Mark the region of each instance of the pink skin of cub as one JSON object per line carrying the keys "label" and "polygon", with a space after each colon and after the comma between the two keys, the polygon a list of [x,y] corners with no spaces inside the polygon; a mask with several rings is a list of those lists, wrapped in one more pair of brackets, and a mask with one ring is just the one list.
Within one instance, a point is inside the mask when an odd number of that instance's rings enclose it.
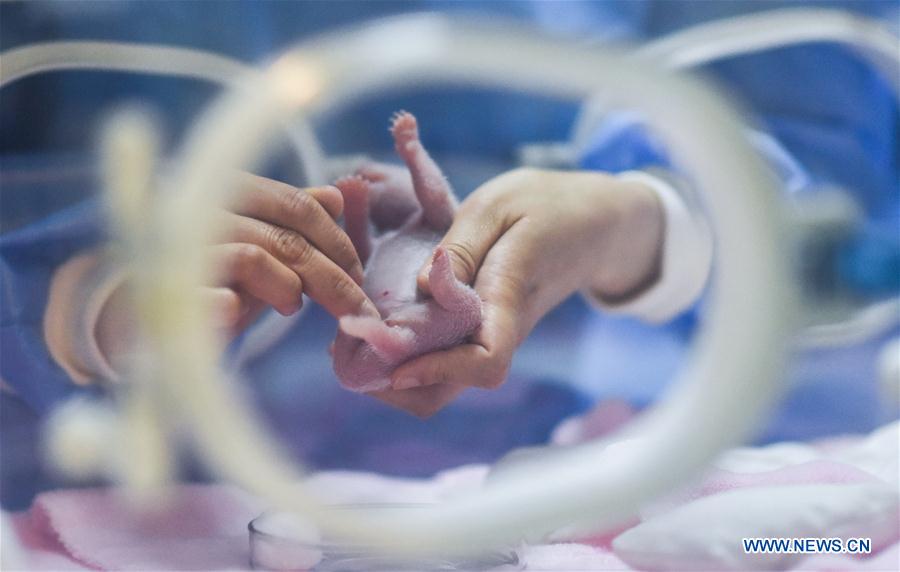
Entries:
{"label": "pink skin of cub", "polygon": [[[334,371],[344,387],[356,392],[370,392],[390,388],[390,374],[402,363],[423,354],[452,347],[464,341],[480,326],[482,319],[482,301],[472,288],[455,278],[446,250],[436,247],[452,222],[457,205],[455,197],[444,175],[420,142],[416,118],[405,111],[394,115],[391,130],[396,150],[410,171],[406,177],[399,167],[372,165],[358,169],[357,174],[339,179],[335,184],[343,193],[346,230],[365,266],[364,289],[380,313],[380,319],[373,316],[345,316],[340,319],[338,333],[332,347]],[[428,277],[431,296],[426,298],[417,288],[416,275],[431,256],[432,262]],[[383,232],[376,235],[375,227]]]}

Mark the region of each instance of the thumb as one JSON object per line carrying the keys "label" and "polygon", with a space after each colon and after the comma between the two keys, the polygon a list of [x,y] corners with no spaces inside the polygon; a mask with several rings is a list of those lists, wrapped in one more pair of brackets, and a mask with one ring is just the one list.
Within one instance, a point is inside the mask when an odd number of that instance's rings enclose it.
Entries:
{"label": "thumb", "polygon": [[[463,208],[458,211],[454,220],[446,235],[436,247],[442,247],[446,250],[454,276],[463,283],[471,285],[482,263],[495,242],[501,237],[505,230],[501,218],[489,213],[487,205],[484,210],[478,211]],[[432,255],[417,274],[417,285],[424,293],[430,293],[428,279],[433,259]]]}

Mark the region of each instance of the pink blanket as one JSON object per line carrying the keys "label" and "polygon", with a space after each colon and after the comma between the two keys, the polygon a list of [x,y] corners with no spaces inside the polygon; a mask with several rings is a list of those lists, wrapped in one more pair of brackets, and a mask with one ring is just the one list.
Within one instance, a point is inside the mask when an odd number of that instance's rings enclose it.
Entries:
{"label": "pink blanket", "polygon": [[26,565],[32,569],[58,570],[65,563],[69,569],[87,568],[109,570],[215,570],[247,568],[248,556],[247,523],[260,512],[260,506],[249,497],[233,487],[214,485],[183,485],[178,488],[157,514],[136,514],[113,489],[76,489],[47,492],[37,498],[28,514],[18,518],[16,522],[21,541],[28,550]]}
{"label": "pink blanket", "polygon": [[[29,513],[14,518],[20,540],[26,549],[24,567],[37,570],[89,569],[124,570],[200,570],[247,569],[248,563],[247,523],[261,512],[260,504],[233,487],[214,485],[182,485],[159,514],[136,516],[113,489],[90,489],[55,491],[39,495]],[[724,454],[708,472],[691,485],[645,508],[640,517],[614,531],[599,535],[561,536],[563,542],[523,547],[519,556],[530,570],[629,570],[626,556],[613,550],[613,539],[620,534],[694,504],[742,490],[774,490],[789,486],[826,485],[851,488],[872,483],[895,487],[898,424],[870,436],[814,445],[787,444],[755,449],[738,449]],[[442,473],[429,480],[395,479],[368,473],[335,472],[318,474],[308,483],[331,502],[439,501],[482,484],[489,470],[483,466],[468,466]],[[793,559],[787,568],[802,570],[871,570],[900,568],[900,546],[894,533],[866,556],[824,555]]]}

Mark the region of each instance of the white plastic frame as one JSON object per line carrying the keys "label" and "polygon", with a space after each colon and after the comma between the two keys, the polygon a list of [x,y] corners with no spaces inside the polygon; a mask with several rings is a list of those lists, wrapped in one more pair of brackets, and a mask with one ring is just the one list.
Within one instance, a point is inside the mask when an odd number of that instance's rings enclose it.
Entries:
{"label": "white plastic frame", "polygon": [[[240,82],[247,83],[258,73],[258,69],[233,59],[201,50],[160,45],[83,41],[61,41],[28,45],[3,52],[0,70],[0,88],[27,77],[50,71],[82,70],[155,74],[197,79],[227,85]],[[324,184],[326,178],[323,154],[309,123],[286,117],[286,134],[297,154],[308,184]]]}

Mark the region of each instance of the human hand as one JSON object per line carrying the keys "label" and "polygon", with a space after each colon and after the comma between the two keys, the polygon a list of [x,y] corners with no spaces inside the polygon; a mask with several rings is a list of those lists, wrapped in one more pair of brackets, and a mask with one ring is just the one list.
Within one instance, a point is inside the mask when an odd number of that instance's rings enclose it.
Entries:
{"label": "human hand", "polygon": [[[222,212],[218,239],[210,248],[217,271],[212,282],[203,288],[202,295],[212,307],[219,327],[232,336],[251,324],[265,308],[270,306],[283,315],[293,314],[301,308],[303,292],[337,318],[348,314],[378,313],[361,288],[363,273],[362,265],[348,237],[335,221],[344,210],[341,192],[330,186],[301,189],[269,179],[249,174],[241,174],[241,187],[232,209]],[[99,317],[96,330],[99,349],[108,359],[127,349],[133,324],[130,305],[123,289],[119,288],[109,297]]]}
{"label": "human hand", "polygon": [[363,268],[358,256],[345,232],[335,221],[343,212],[343,199],[339,190],[330,186],[301,189],[279,182],[250,174],[243,174],[242,188],[231,211],[223,213],[221,239],[212,249],[216,267],[220,270],[217,281],[207,293],[215,299],[224,323],[238,331],[250,323],[269,305],[285,316],[300,310],[303,292],[334,316],[367,313],[377,315],[377,310],[362,290]]}
{"label": "human hand", "polygon": [[[656,278],[663,234],[663,212],[653,191],[639,183],[627,182],[600,173],[544,171],[520,169],[502,175],[484,184],[462,203],[453,224],[441,243],[449,252],[456,277],[473,286],[483,300],[483,324],[468,344],[422,356],[399,367],[392,376],[393,389],[378,397],[419,415],[430,415],[457,396],[467,386],[495,388],[505,381],[514,352],[544,314],[577,290],[588,290],[608,303],[628,299]],[[419,288],[427,293],[427,264],[418,275]]]}
{"label": "human hand", "polygon": [[401,390],[387,389],[369,394],[383,402],[412,414],[422,419],[428,419],[454,400],[465,390],[467,386],[450,383],[438,383]]}

